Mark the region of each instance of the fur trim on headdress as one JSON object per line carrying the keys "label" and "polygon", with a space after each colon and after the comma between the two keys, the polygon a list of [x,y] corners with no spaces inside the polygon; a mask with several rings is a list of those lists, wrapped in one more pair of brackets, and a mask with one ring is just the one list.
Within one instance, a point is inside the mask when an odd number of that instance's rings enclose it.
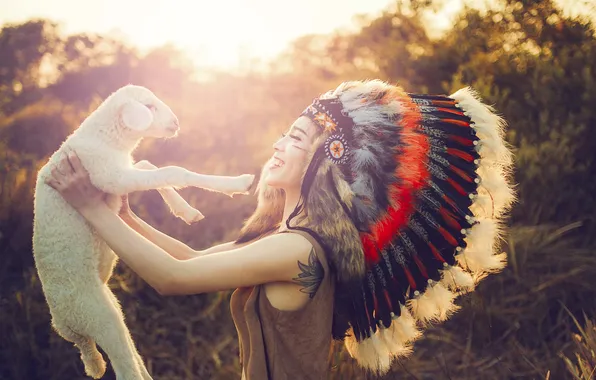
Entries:
{"label": "fur trim on headdress", "polygon": [[[301,225],[307,225],[310,230],[316,233],[326,249],[331,268],[334,272],[339,283],[359,282],[365,272],[365,266],[359,232],[351,221],[350,216],[344,206],[350,207],[353,194],[338,167],[332,164],[329,160],[323,159],[316,168],[314,175],[308,176],[308,168],[303,180],[309,189],[304,202],[308,211],[300,216]],[[329,134],[323,134],[314,142],[314,146],[320,146]],[[309,157],[309,161],[313,166],[313,156],[320,154],[320,150],[314,149]]]}

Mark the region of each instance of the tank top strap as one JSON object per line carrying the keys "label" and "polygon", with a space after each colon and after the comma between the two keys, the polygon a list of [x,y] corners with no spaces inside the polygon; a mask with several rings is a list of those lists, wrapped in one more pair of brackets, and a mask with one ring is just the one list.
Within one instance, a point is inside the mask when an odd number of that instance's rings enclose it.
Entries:
{"label": "tank top strap", "polygon": [[302,230],[286,230],[279,233],[293,233],[298,234],[306,238],[310,242],[314,249],[316,255],[319,260],[322,264],[324,268],[326,273],[329,273],[329,268],[327,258],[324,250],[316,238],[306,231]]}

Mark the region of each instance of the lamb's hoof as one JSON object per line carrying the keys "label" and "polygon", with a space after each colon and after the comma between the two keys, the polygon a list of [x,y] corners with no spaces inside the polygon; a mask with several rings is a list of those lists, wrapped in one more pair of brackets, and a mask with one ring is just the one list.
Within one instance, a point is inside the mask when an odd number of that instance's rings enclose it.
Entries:
{"label": "lamb's hoof", "polygon": [[235,194],[249,195],[249,190],[252,186],[255,179],[255,175],[251,174],[245,174],[238,176],[231,179],[232,182],[229,189],[222,192],[231,197]]}
{"label": "lamb's hoof", "polygon": [[203,219],[204,219],[204,215],[198,210],[189,206],[190,207],[187,207],[183,210],[179,212],[175,213],[175,216],[181,219],[187,223],[189,225],[197,222]]}
{"label": "lamb's hoof", "polygon": [[83,358],[85,373],[90,377],[95,379],[99,379],[103,377],[106,371],[106,363],[101,354],[99,352],[91,358],[87,357]]}

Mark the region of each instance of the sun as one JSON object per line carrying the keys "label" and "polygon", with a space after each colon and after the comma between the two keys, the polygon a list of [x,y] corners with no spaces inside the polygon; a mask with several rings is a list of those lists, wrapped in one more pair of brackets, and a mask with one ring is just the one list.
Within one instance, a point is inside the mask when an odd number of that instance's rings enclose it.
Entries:
{"label": "sun", "polygon": [[[112,28],[142,50],[169,43],[173,44],[199,65],[225,67],[237,65],[241,53],[249,53],[259,54],[266,50],[269,38],[265,29],[261,26],[266,24],[264,16],[247,6],[247,2],[234,2],[234,8],[230,9],[227,2],[209,2],[207,7],[204,2],[176,1],[168,2],[150,2],[141,9],[135,9],[136,1],[126,4],[124,12],[129,15],[138,12],[138,17],[130,17],[127,22],[119,22],[119,27]],[[261,45],[255,41],[264,41]]]}

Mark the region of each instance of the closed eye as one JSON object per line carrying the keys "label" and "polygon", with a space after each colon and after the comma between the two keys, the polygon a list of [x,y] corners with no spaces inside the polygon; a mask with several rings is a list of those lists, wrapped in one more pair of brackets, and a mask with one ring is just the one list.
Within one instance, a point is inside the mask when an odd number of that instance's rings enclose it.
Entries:
{"label": "closed eye", "polygon": [[[302,139],[300,137],[292,135],[288,135],[291,136],[289,137],[297,141],[302,141]],[[286,133],[282,133],[281,136],[281,138],[285,138],[287,135]]]}
{"label": "closed eye", "polygon": [[156,106],[152,104],[146,104],[146,107],[153,112],[156,111]]}

